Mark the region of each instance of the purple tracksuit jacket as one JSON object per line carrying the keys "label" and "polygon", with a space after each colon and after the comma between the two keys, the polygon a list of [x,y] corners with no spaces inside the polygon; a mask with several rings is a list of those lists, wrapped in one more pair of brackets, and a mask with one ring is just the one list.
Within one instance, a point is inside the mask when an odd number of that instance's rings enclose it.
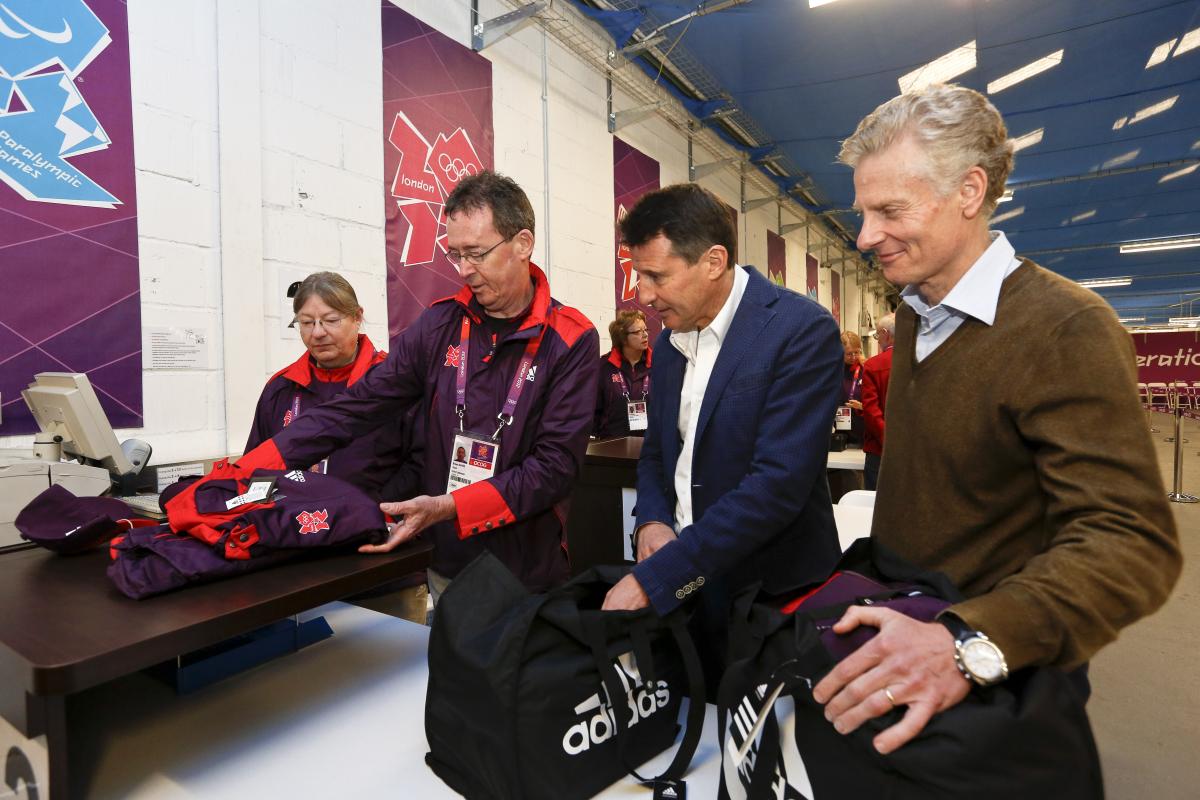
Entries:
{"label": "purple tracksuit jacket", "polygon": [[[379,427],[360,436],[328,456],[325,472],[358,487],[377,500],[391,501],[408,499],[420,493],[421,479],[419,438],[413,430],[416,417],[416,413],[394,417]],[[281,431],[301,415],[340,394],[385,360],[387,352],[377,351],[367,336],[359,335],[358,352],[354,361],[345,367],[329,370],[317,367],[307,352],[295,362],[274,375],[267,383],[258,402],[250,434],[245,449],[246,453]]]}
{"label": "purple tracksuit jacket", "polygon": [[596,408],[593,434],[598,438],[608,438],[628,436],[644,437],[645,431],[630,431],[627,405],[629,401],[649,401],[652,352],[648,347],[644,358],[636,365],[631,365],[623,356],[620,350],[615,347],[600,363]]}
{"label": "purple tracksuit jacket", "polygon": [[530,264],[535,297],[516,330],[495,341],[484,323],[484,313],[468,288],[431,305],[412,326],[398,336],[387,359],[337,397],[304,414],[248,457],[259,466],[303,467],[316,462],[358,436],[420,403],[425,438],[423,493],[433,496],[445,494],[453,440],[460,427],[455,405],[457,365],[462,356],[460,337],[464,314],[471,320],[464,425],[466,431],[493,433],[527,343],[539,334],[543,336],[511,423],[501,431],[499,463],[493,478],[453,491],[458,518],[426,529],[435,545],[431,569],[451,579],[485,548],[501,559],[531,591],[542,591],[562,582],[570,575],[563,528],[569,492],[580,470],[593,420],[597,374],[598,333],[583,314],[552,299],[544,273]]}

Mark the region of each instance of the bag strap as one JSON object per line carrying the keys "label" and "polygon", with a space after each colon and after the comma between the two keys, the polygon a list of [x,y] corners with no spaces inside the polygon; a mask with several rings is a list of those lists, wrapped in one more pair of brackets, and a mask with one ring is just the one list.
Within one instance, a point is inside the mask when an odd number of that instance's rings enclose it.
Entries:
{"label": "bag strap", "polygon": [[[622,765],[629,774],[642,783],[664,780],[678,781],[690,764],[701,738],[706,707],[704,678],[697,650],[681,616],[673,615],[667,621],[674,640],[681,654],[687,678],[689,706],[683,739],[670,765],[658,777],[649,779],[642,776],[629,764],[627,750],[629,735],[623,702],[625,693],[616,676],[608,650],[604,622],[598,615],[581,615],[581,622],[593,654],[594,661],[612,707],[616,727],[619,757]],[[644,635],[646,620],[632,621],[631,630],[642,625]]]}

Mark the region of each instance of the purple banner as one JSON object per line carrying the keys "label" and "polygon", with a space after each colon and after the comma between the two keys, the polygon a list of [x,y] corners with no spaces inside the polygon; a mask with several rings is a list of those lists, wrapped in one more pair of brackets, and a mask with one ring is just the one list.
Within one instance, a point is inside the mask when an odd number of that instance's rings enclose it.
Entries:
{"label": "purple banner", "polygon": [[839,328],[841,328],[842,324],[841,293],[841,278],[840,273],[830,271],[831,291],[831,312],[833,317]]}
{"label": "purple banner", "polygon": [[815,256],[811,254],[806,254],[806,294],[814,300],[818,300],[819,271],[818,262]]}
{"label": "purple banner", "polygon": [[0,6],[0,214],[0,284],[8,290],[0,311],[0,399],[3,403],[0,436],[34,432],[38,428],[19,393],[38,372],[86,372],[113,427],[139,427],[143,424],[140,296],[128,29],[124,0],[9,0]]}
{"label": "purple banner", "polygon": [[1200,332],[1165,332],[1161,333],[1138,333],[1133,335],[1136,350],[1139,381],[1146,383],[1153,382],[1172,382],[1177,381],[1200,382]]}
{"label": "purple banner", "polygon": [[493,166],[492,83],[491,62],[422,23],[387,0],[382,0],[384,174],[386,249],[389,335],[394,336],[409,326],[431,302],[455,293],[464,285],[455,266],[446,258],[445,225],[442,215],[444,200],[462,178]]}
{"label": "purple banner", "polygon": [[[660,188],[660,163],[615,137],[613,141],[614,175],[614,218],[618,223],[643,194]],[[637,293],[637,276],[633,268],[629,249],[619,241],[619,230],[616,234],[615,297],[615,310],[633,309],[640,310],[645,314],[649,340],[653,344],[662,328],[661,318],[653,309],[638,302]]]}
{"label": "purple banner", "polygon": [[767,230],[767,276],[770,281],[780,286],[786,286],[786,246],[784,238],[777,233]]}

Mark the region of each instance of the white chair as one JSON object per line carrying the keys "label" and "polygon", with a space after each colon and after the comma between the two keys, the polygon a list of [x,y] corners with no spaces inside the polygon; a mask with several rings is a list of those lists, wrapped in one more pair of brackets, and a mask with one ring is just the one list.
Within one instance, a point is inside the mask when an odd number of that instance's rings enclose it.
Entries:
{"label": "white chair", "polygon": [[873,508],[875,502],[876,492],[864,490],[852,490],[841,497],[838,503],[841,506],[849,506],[868,507]]}

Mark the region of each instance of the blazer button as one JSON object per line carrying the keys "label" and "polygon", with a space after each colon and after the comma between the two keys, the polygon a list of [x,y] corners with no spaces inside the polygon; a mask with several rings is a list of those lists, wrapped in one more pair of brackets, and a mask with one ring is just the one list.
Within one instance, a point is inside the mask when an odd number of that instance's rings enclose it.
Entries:
{"label": "blazer button", "polygon": [[703,586],[705,582],[705,577],[701,576],[696,579],[696,584],[698,587]]}
{"label": "blazer button", "polygon": [[675,592],[675,594],[676,598],[681,600],[685,597],[685,592],[681,589]]}

